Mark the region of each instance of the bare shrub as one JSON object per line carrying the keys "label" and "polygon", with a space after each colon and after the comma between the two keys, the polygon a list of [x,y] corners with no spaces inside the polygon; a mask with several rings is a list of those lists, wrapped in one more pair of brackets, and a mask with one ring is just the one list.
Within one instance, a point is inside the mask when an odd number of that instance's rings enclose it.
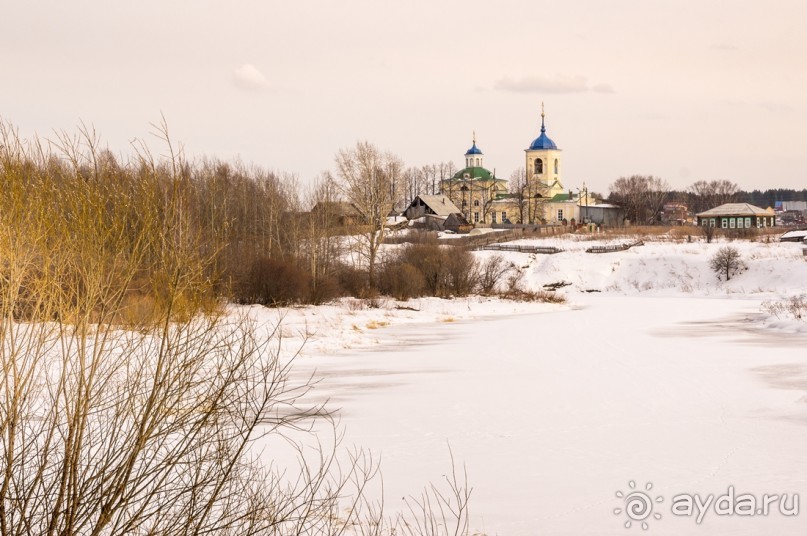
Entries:
{"label": "bare shrub", "polygon": [[478,262],[471,252],[463,249],[453,248],[454,249],[441,251],[443,257],[444,277],[445,286],[440,295],[466,296],[473,293],[477,287],[479,280],[479,266]]}
{"label": "bare shrub", "polygon": [[299,303],[307,300],[310,294],[310,276],[292,261],[265,257],[260,257],[254,261],[247,280],[242,283],[242,288],[237,297],[238,301],[242,303],[253,303],[276,306]]}
{"label": "bare shrub", "polygon": [[707,222],[707,224],[701,226],[702,233],[705,238],[707,243],[711,243],[717,231],[717,226],[711,225]]}
{"label": "bare shrub", "polygon": [[498,285],[501,284],[503,279],[510,270],[514,269],[514,265],[506,261],[503,256],[497,254],[490,257],[481,263],[479,274],[479,290],[481,294],[488,295],[493,293]]}
{"label": "bare shrub", "polygon": [[365,298],[372,295],[373,293],[368,285],[368,275],[366,271],[349,265],[341,265],[336,276],[343,295],[351,296],[357,298]]}
{"label": "bare shrub", "polygon": [[426,286],[424,277],[419,270],[410,264],[393,262],[386,265],[382,271],[379,278],[379,288],[382,293],[393,297],[399,300],[406,300],[415,297],[422,296]]}
{"label": "bare shrub", "polygon": [[407,244],[400,252],[397,261],[409,264],[418,270],[422,276],[425,284],[426,292],[432,296],[439,296],[444,291],[445,285],[445,266],[446,256],[443,252],[435,239],[431,239],[420,243]]}
{"label": "bare shrub", "polygon": [[408,244],[400,250],[396,258],[390,259],[389,264],[409,264],[421,274],[427,295],[444,297],[453,296],[467,296],[476,290],[479,279],[479,265],[472,253],[462,248],[451,246],[440,246],[435,238],[428,238],[421,242]]}
{"label": "bare shrub", "polygon": [[763,311],[778,318],[790,318],[801,321],[807,320],[807,295],[803,294],[797,296],[793,296],[783,301],[767,301],[762,303],[761,307]]}
{"label": "bare shrub", "polygon": [[408,511],[400,513],[388,532],[393,535],[398,534],[405,536],[439,536],[452,534],[460,536],[468,536],[470,527],[469,508],[472,489],[468,484],[467,470],[464,466],[460,469],[454,459],[453,454],[449,448],[451,459],[451,473],[444,476],[444,486],[432,484],[424,489],[419,497],[412,496],[404,499]]}
{"label": "bare shrub", "polygon": [[723,278],[727,281],[733,276],[748,268],[741,258],[739,251],[735,248],[731,246],[725,246],[720,248],[714,256],[710,260],[710,268],[718,275],[718,279]]}

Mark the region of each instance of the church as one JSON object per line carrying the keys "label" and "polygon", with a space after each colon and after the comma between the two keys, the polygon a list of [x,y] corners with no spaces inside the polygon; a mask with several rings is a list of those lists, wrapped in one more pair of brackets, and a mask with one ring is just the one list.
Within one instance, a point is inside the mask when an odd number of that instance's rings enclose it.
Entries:
{"label": "church", "polygon": [[440,184],[440,193],[448,197],[460,209],[467,220],[473,224],[518,223],[545,223],[552,220],[556,213],[547,205],[554,202],[570,202],[572,197],[564,189],[561,179],[562,163],[561,151],[546,133],[545,116],[542,104],[540,135],[525,150],[525,166],[526,176],[522,177],[520,184],[513,185],[500,178],[484,166],[483,153],[477,145],[475,133],[471,147],[465,154],[465,167]]}

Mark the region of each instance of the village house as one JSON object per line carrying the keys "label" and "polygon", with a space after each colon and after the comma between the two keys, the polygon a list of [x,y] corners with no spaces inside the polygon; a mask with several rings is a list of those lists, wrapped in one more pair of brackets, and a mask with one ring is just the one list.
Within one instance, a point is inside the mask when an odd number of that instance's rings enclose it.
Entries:
{"label": "village house", "polygon": [[341,201],[319,201],[311,210],[311,214],[315,216],[324,216],[328,221],[328,226],[337,227],[360,225],[367,224],[367,219],[357,207],[352,203]]}
{"label": "village house", "polygon": [[771,208],[765,209],[746,203],[728,203],[697,214],[697,225],[715,227],[727,230],[772,227],[776,225],[775,213]]}
{"label": "village house", "polygon": [[461,213],[460,209],[446,195],[427,195],[423,194],[416,197],[405,210],[403,214],[408,220],[420,220],[420,224],[427,229],[438,230],[454,230],[463,229],[468,227],[468,222]]}

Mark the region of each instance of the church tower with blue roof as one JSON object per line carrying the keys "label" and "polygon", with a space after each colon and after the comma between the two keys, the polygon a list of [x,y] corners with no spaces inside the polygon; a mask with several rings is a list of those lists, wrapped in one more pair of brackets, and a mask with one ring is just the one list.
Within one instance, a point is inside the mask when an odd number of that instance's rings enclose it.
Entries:
{"label": "church tower with blue roof", "polygon": [[561,151],[552,139],[547,136],[546,132],[544,107],[542,102],[540,135],[535,139],[525,151],[526,155],[526,166],[527,178],[532,186],[531,190],[537,193],[542,198],[550,198],[565,192],[561,179]]}

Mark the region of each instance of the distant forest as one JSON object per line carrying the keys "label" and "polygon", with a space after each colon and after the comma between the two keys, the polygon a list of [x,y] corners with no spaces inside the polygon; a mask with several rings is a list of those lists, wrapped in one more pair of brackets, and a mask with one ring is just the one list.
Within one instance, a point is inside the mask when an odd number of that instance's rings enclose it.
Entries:
{"label": "distant forest", "polygon": [[[739,190],[734,197],[734,202],[743,203],[749,203],[762,208],[773,207],[777,201],[807,201],[807,189],[800,190],[780,188],[763,190],[756,189],[751,191]],[[685,204],[692,209],[698,206],[698,195],[692,192],[684,191],[671,191],[669,199]],[[705,207],[705,209],[712,207]]]}
{"label": "distant forest", "polygon": [[769,189],[764,191],[754,190],[750,192],[744,191],[738,192],[737,198],[739,202],[746,202],[764,208],[768,206],[773,207],[776,201],[807,201],[807,189],[798,190],[790,189],[780,189]]}

